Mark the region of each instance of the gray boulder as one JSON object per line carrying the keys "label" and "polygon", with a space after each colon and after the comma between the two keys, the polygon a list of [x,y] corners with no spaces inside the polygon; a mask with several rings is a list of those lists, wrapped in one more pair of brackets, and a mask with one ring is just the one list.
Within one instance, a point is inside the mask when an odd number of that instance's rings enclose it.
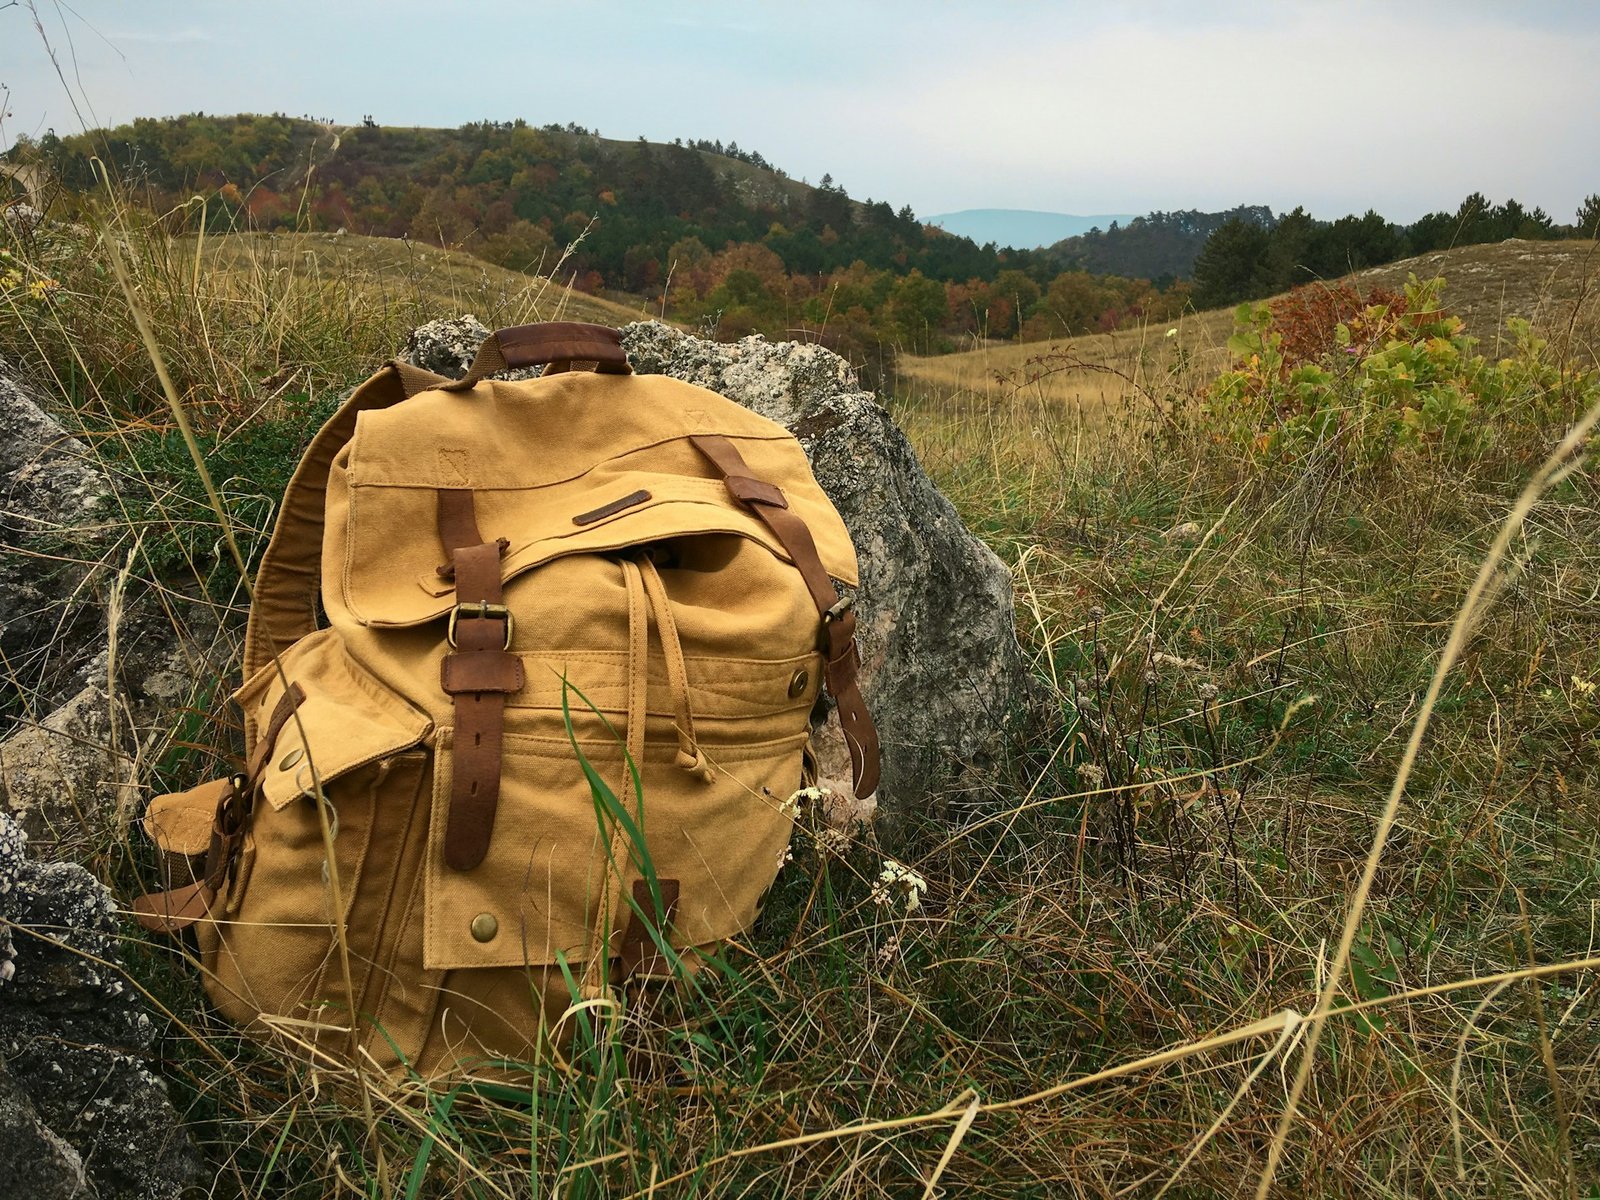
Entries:
{"label": "gray boulder", "polygon": [[79,670],[94,653],[96,628],[103,622],[103,609],[94,587],[103,548],[101,507],[112,488],[87,447],[49,415],[36,396],[0,362],[0,648],[6,668],[0,675],[0,698],[7,706],[42,715],[78,691],[84,683]]}
{"label": "gray boulder", "polygon": [[[413,330],[400,357],[411,364],[447,378],[458,378],[465,375],[475,358],[478,348],[491,332],[474,315],[469,314],[456,318],[433,321]],[[533,367],[498,373],[495,378],[511,380],[538,377],[541,368]]]}
{"label": "gray boulder", "polygon": [[119,966],[118,929],[112,897],[85,869],[69,863],[36,863],[26,853],[26,837],[14,821],[0,813],[0,1196],[113,1200],[169,1200],[204,1182],[206,1171],[161,1082],[143,1063],[154,1041],[154,1024]]}
{"label": "gray boulder", "polygon": [[458,378],[466,373],[481,343],[492,332],[473,315],[467,314],[457,318],[437,320],[416,328],[409,336],[400,357],[418,367],[449,378]]}
{"label": "gray boulder", "polygon": [[10,811],[38,850],[50,858],[86,860],[97,845],[105,845],[116,824],[125,825],[137,809],[139,792],[134,786],[134,761],[118,747],[111,731],[111,701],[102,687],[90,684],[38,724],[26,724],[0,744],[0,811]]}
{"label": "gray boulder", "polygon": [[173,590],[148,590],[115,565],[126,556],[111,521],[113,485],[87,446],[47,412],[39,398],[0,363],[0,663],[0,712],[9,718],[0,747],[0,811],[16,814],[39,852],[54,857],[81,857],[138,806],[131,784],[135,757],[158,758],[196,687],[213,683],[230,659],[231,634],[209,606],[187,602]]}

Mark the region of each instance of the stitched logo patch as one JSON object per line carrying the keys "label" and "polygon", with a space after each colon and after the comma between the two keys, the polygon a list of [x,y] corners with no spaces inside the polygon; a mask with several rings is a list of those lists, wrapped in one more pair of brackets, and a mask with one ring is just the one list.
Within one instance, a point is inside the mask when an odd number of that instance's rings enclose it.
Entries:
{"label": "stitched logo patch", "polygon": [[469,466],[470,459],[467,451],[459,449],[438,449],[437,454],[437,469],[442,483],[448,485],[464,485],[470,483]]}

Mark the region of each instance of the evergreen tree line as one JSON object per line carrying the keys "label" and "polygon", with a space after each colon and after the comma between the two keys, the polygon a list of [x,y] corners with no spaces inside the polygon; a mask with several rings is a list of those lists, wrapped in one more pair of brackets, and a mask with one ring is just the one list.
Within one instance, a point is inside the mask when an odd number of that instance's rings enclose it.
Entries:
{"label": "evergreen tree line", "polygon": [[1541,208],[1528,209],[1513,198],[1495,205],[1479,193],[1472,193],[1452,212],[1431,212],[1408,226],[1390,222],[1371,209],[1363,216],[1348,215],[1332,222],[1315,219],[1301,207],[1275,220],[1236,215],[1218,226],[1207,238],[1194,264],[1194,303],[1203,310],[1275,294],[1317,280],[1332,280],[1354,271],[1452,247],[1499,242],[1511,238],[1540,241],[1600,236],[1600,195],[1588,196],[1571,225],[1559,224]]}

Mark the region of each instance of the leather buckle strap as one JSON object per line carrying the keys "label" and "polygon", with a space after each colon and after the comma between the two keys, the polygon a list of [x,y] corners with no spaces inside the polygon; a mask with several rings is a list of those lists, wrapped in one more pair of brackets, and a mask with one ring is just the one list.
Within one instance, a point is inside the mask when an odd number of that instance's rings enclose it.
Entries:
{"label": "leather buckle strap", "polygon": [[464,693],[490,693],[509,694],[522,690],[525,684],[524,668],[520,658],[503,650],[486,649],[461,651],[447,656],[441,661],[441,686],[444,693],[454,696]]}
{"label": "leather buckle strap", "polygon": [[783,509],[788,509],[787,499],[780,488],[770,483],[742,475],[730,475],[725,478],[725,485],[734,498],[746,504],[758,504]]}
{"label": "leather buckle strap", "polygon": [[514,628],[511,614],[503,602],[500,559],[504,548],[497,542],[450,547],[458,602],[451,612],[446,635],[452,651],[441,664],[441,688],[455,700],[451,756],[451,796],[443,850],[446,864],[456,870],[469,871],[483,861],[491,841],[501,781],[505,696],[523,687],[523,670],[520,660],[508,652]]}
{"label": "leather buckle strap", "polygon": [[689,440],[720,472],[731,495],[746,505],[774,534],[805,582],[820,615],[819,644],[826,659],[825,680],[838,710],[841,727],[851,755],[853,785],[856,797],[864,799],[875,791],[879,783],[880,747],[878,735],[857,684],[859,657],[854,640],[856,621],[852,597],[840,598],[822,562],[812,534],[803,519],[790,510],[780,488],[749,476],[748,467],[734,443],[719,435],[693,435]]}
{"label": "leather buckle strap", "polygon": [[504,621],[502,650],[509,649],[514,631],[514,617],[503,604],[480,601],[458,603],[450,612],[447,627],[447,642],[453,648],[459,648],[458,636],[459,624],[462,620],[473,621]]}

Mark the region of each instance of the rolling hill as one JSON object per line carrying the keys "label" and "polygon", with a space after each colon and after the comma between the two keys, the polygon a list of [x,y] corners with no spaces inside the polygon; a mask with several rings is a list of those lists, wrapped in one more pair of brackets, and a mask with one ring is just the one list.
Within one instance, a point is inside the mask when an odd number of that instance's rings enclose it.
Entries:
{"label": "rolling hill", "polygon": [[[1172,322],[1048,342],[993,344],[950,356],[900,356],[897,366],[903,392],[954,396],[980,406],[1014,400],[1092,412],[1112,412],[1145,387],[1155,390],[1181,353],[1191,370],[1214,373],[1227,359],[1226,343],[1235,322],[1232,308],[1188,314]],[[1348,278],[1363,291],[1378,287],[1400,290],[1410,276],[1446,278],[1445,305],[1461,317],[1486,354],[1494,355],[1508,318],[1525,317],[1548,338],[1564,338],[1572,330],[1576,348],[1595,358],[1600,336],[1600,243],[1593,241],[1534,242],[1514,239],[1422,255],[1362,271]]]}

